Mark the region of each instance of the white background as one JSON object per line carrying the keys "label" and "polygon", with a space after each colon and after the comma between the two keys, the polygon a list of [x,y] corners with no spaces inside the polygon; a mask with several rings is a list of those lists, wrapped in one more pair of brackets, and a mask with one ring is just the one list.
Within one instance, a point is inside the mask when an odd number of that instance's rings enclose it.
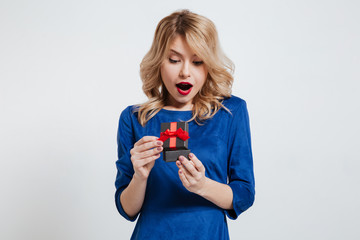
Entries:
{"label": "white background", "polygon": [[265,1],[158,1],[22,0],[0,0],[0,202],[0,239],[8,240],[39,239],[129,239],[135,224],[126,221],[117,212],[114,203],[117,120],[122,110],[129,105],[145,101],[139,76],[139,63],[150,47],[156,25],[160,19],[178,9],[186,8],[208,17],[216,24],[224,51],[234,61],[236,68],[233,94],[246,99],[250,116],[257,191],[255,205],[234,221],[228,220],[232,239],[359,239],[360,195],[359,111],[360,49],[360,2],[347,0]]}

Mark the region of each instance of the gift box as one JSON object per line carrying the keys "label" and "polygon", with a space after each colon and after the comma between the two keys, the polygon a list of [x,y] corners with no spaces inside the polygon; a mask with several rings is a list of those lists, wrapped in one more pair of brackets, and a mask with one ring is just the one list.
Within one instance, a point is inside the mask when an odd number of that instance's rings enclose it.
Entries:
{"label": "gift box", "polygon": [[163,160],[167,162],[173,162],[177,160],[180,155],[187,157],[190,152],[188,148],[188,139],[190,138],[188,134],[188,122],[172,122],[170,123],[161,123],[161,131],[159,140],[163,141]]}

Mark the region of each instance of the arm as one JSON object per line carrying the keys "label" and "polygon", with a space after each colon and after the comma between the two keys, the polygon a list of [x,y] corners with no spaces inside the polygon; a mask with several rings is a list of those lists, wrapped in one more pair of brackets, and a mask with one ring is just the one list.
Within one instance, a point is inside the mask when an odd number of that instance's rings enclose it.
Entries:
{"label": "arm", "polygon": [[155,163],[155,160],[159,158],[162,150],[162,141],[156,141],[158,137],[149,136],[145,136],[136,143],[135,142],[134,148],[130,150],[131,157],[131,161],[135,172],[129,184],[125,189],[120,196],[120,201],[123,208],[129,217],[134,218],[139,212],[143,204],[146,189],[147,181],[149,174]]}
{"label": "arm", "polygon": [[199,195],[212,202],[218,206],[223,209],[227,209],[228,210],[233,209],[233,194],[232,190],[227,184],[223,184],[213,180],[206,178],[206,181],[203,188],[203,191],[199,193]]}
{"label": "arm", "polygon": [[229,148],[228,171],[229,184],[224,184],[211,180],[205,176],[205,169],[200,160],[197,159],[195,155],[191,154],[189,156],[190,161],[182,156],[177,163],[179,170],[179,176],[183,184],[186,189],[199,195],[212,202],[218,206],[226,210],[226,214],[232,219],[236,219],[238,215],[245,211],[253,204],[255,191],[254,188],[254,182],[253,165],[251,145],[250,135],[249,120],[245,100],[239,104],[239,107],[233,113],[233,120],[230,127],[231,131],[228,144]]}
{"label": "arm", "polygon": [[124,210],[130,218],[134,218],[139,212],[143,204],[147,182],[146,178],[145,180],[138,178],[134,175],[128,186],[124,190],[120,196],[120,201],[122,206]]}
{"label": "arm", "polygon": [[188,190],[197,194],[212,202],[221,208],[226,209],[234,209],[232,204],[233,200],[233,193],[231,188],[227,184],[223,184],[208,178],[205,175],[205,168],[201,162],[193,153],[190,153],[189,156],[190,161],[185,158],[182,155],[176,165],[179,167],[179,176],[185,188],[189,189]]}
{"label": "arm", "polygon": [[246,102],[243,100],[238,103],[238,107],[233,111],[232,123],[229,129],[231,130],[229,135],[228,150],[229,154],[228,165],[228,184],[231,188],[233,192],[233,210],[226,211],[227,216],[231,219],[235,219],[243,212],[253,205],[255,197],[255,182],[253,168],[253,163],[250,128],[249,117]]}
{"label": "arm", "polygon": [[120,117],[118,131],[118,160],[116,161],[117,173],[115,184],[116,189],[115,198],[116,207],[120,214],[126,219],[134,222],[143,204],[146,189],[147,179],[156,159],[159,157],[162,150],[162,142],[156,141],[157,137],[146,136],[135,143],[135,140],[132,123],[132,112],[131,107],[129,107],[123,111]]}

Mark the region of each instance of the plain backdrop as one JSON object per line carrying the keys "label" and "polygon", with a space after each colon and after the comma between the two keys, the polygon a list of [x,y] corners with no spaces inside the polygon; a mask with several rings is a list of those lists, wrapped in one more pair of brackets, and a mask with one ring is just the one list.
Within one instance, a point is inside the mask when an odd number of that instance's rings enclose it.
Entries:
{"label": "plain backdrop", "polygon": [[359,89],[360,71],[360,2],[355,0],[249,1],[183,1],[45,0],[0,0],[0,239],[11,240],[85,239],[89,240],[110,239],[129,239],[135,225],[119,216],[114,204],[116,147],[116,134],[119,115],[126,106],[146,101],[139,76],[139,63],[150,47],[156,25],[164,17],[176,10],[186,8],[210,18],[217,27],[223,50],[236,65],[233,93],[247,101],[250,119],[256,179],[256,200],[254,206],[240,216],[236,221],[228,220],[231,239],[300,239],[360,239],[359,219],[360,215],[359,171],[360,167],[359,139],[360,107]]}

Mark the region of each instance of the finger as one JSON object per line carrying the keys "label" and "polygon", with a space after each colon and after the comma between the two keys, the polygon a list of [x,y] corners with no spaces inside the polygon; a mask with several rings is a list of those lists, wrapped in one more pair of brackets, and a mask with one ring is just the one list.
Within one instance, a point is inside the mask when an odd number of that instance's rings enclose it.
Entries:
{"label": "finger", "polygon": [[163,149],[163,147],[159,146],[159,147],[151,149],[148,150],[141,153],[136,154],[139,156],[139,159],[143,159],[149,157],[160,153]]}
{"label": "finger", "polygon": [[148,157],[150,157],[154,155],[160,154],[160,151],[161,153],[163,149],[160,145],[159,147],[155,148],[139,153],[137,152],[133,149],[130,151],[131,155],[131,160],[132,162],[144,159]]}
{"label": "finger", "polygon": [[154,155],[145,159],[143,159],[144,166],[154,161],[160,157],[160,154],[155,154],[157,155]]}
{"label": "finger", "polygon": [[179,169],[179,177],[184,186],[186,187],[190,186],[190,184],[182,169]]}
{"label": "finger", "polygon": [[147,142],[153,141],[158,139],[157,137],[153,136],[145,136],[143,137],[138,141],[134,144],[134,146],[138,146],[143,144]]}
{"label": "finger", "polygon": [[144,144],[139,145],[135,147],[135,152],[136,152],[140,153],[150,149],[153,148],[160,146],[164,145],[162,144],[164,143],[160,141],[152,140],[153,141],[142,143]]}
{"label": "finger", "polygon": [[194,155],[196,154],[190,153],[189,156],[189,160],[190,158],[191,162],[193,162],[196,169],[201,172],[206,170],[205,169],[205,168],[201,161]]}
{"label": "finger", "polygon": [[181,168],[181,164],[179,160],[176,161],[176,165],[180,170]]}
{"label": "finger", "polygon": [[188,181],[190,177],[191,179],[191,175],[185,167],[184,167],[180,161],[181,160],[176,161],[176,164],[180,171],[181,169],[182,171],[188,179]]}
{"label": "finger", "polygon": [[192,176],[196,176],[198,173],[197,169],[195,168],[194,164],[193,164],[183,156],[180,156],[179,159],[181,163]]}
{"label": "finger", "polygon": [[135,168],[140,168],[154,161],[160,157],[160,154],[156,154],[158,155],[155,155],[142,159],[135,161],[133,164]]}

